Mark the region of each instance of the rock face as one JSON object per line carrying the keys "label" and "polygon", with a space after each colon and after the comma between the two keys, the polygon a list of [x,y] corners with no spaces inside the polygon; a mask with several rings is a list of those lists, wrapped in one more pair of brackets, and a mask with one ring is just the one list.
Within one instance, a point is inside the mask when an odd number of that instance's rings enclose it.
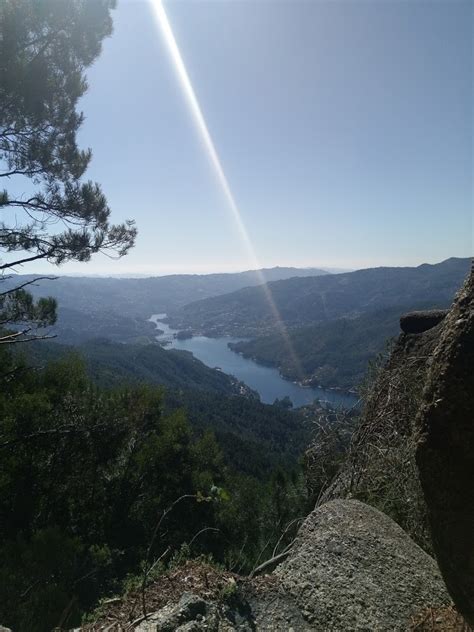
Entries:
{"label": "rock face", "polygon": [[435,561],[413,542],[395,522],[377,510],[355,500],[337,500],[326,503],[312,512],[300,530],[290,557],[275,571],[286,593],[292,596],[312,630],[330,631],[353,630],[407,630],[412,616],[424,607],[449,603],[450,600]]}
{"label": "rock face", "polygon": [[474,625],[474,274],[471,274],[443,325],[442,333],[434,353],[427,379],[419,421],[422,437],[417,450],[417,463],[428,509],[434,549],[447,586],[458,608],[470,624]]}
{"label": "rock face", "polygon": [[316,509],[308,516],[300,530],[288,559],[271,574],[240,582],[221,599],[208,599],[185,591],[178,603],[170,603],[134,628],[139,632],[276,632],[281,632],[403,631],[409,630],[412,619],[426,608],[450,604],[450,599],[435,561],[411,540],[407,534],[391,519],[377,510],[356,500],[334,500]]}
{"label": "rock face", "polygon": [[388,361],[378,369],[372,386],[366,396],[359,423],[351,440],[351,448],[338,474],[322,495],[323,501],[341,498],[355,498],[381,509],[390,516],[427,552],[432,553],[431,535],[428,521],[426,504],[420,482],[416,460],[416,451],[419,438],[419,426],[416,421],[422,402],[423,391],[435,347],[439,341],[444,322],[420,334],[401,334],[392,349]]}
{"label": "rock face", "polygon": [[400,327],[405,334],[419,334],[431,329],[440,323],[446,316],[449,310],[427,310],[425,311],[416,311],[405,314],[400,318]]}

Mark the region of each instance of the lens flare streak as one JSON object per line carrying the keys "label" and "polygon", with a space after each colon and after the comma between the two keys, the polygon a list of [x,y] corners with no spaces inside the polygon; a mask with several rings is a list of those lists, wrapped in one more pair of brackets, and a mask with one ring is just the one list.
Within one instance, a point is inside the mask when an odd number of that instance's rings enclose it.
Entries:
{"label": "lens flare streak", "polygon": [[168,18],[161,0],[151,0],[152,8],[176,72],[177,77],[187,102],[198,132],[227,203],[237,230],[250,262],[250,267],[254,268],[259,276],[264,294],[281,335],[287,347],[293,362],[299,374],[303,375],[300,363],[295,353],[286,329],[272,295],[268,287],[259,262],[228,181],[204,117],[175,38]]}

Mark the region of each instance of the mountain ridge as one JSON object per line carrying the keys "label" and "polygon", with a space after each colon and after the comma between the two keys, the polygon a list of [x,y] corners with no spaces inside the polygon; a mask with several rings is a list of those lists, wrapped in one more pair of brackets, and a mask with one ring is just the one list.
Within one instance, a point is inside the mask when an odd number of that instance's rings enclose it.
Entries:
{"label": "mountain ridge", "polygon": [[[253,337],[275,331],[279,325],[275,316],[276,310],[285,326],[295,327],[333,320],[342,317],[356,317],[364,313],[398,305],[407,305],[413,302],[434,303],[433,307],[444,307],[449,304],[470,268],[470,259],[453,257],[437,264],[422,264],[416,267],[378,267],[346,273],[304,278],[300,277],[272,282],[265,286],[247,287],[235,292],[190,303],[169,314],[169,322],[175,329],[186,329],[209,336],[230,335],[234,336]],[[270,293],[271,301],[267,300]]]}

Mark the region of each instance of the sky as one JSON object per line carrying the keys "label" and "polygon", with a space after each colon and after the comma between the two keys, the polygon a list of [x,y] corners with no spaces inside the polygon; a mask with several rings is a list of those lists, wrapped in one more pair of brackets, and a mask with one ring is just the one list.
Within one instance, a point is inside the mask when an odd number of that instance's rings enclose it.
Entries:
{"label": "sky", "polygon": [[[255,255],[250,256],[196,127],[150,1],[120,0],[114,15],[114,34],[104,42],[101,56],[88,71],[89,91],[80,103],[86,119],[79,137],[80,146],[92,148],[93,158],[86,177],[100,182],[108,198],[114,221],[135,218],[139,233],[134,251],[117,262],[97,254],[89,264],[69,263],[56,272],[90,274],[156,274],[227,271],[282,265],[357,268],[384,265],[413,265],[473,254],[472,128],[473,96],[472,3],[452,0],[211,1],[179,1],[163,3],[178,46]],[[46,263],[21,272],[50,271]]]}

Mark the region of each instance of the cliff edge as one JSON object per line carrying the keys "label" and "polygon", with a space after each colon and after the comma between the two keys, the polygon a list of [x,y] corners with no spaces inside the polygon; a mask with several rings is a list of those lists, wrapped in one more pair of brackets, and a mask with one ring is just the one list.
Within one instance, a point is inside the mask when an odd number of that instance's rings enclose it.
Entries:
{"label": "cliff edge", "polygon": [[426,502],[434,550],[448,588],[458,608],[470,624],[474,624],[474,284],[474,274],[471,273],[444,322],[440,336],[434,351],[427,377],[418,422],[421,434],[417,449],[416,458]]}

